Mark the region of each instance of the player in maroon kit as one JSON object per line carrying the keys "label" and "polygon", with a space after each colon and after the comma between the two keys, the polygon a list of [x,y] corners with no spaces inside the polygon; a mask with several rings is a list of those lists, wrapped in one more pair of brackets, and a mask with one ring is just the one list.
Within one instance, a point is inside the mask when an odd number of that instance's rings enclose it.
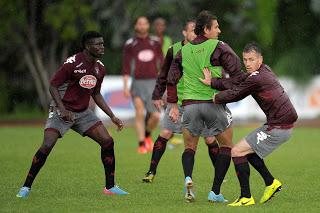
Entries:
{"label": "player in maroon kit", "polygon": [[[282,186],[281,182],[273,177],[264,163],[263,158],[273,152],[276,148],[289,139],[292,133],[293,124],[298,119],[296,111],[289,98],[277,79],[276,75],[272,71],[267,65],[263,64],[263,59],[260,47],[255,43],[248,43],[243,50],[243,61],[246,69],[249,75],[242,83],[228,90],[222,91],[213,97],[213,101],[218,104],[223,104],[238,101],[250,95],[254,98],[265,114],[267,118],[267,122],[263,125],[250,133],[232,148],[232,157],[241,188],[241,193],[240,197],[228,206],[247,206],[256,204],[251,194],[249,182],[250,170],[248,162],[260,173],[264,180],[266,187],[264,194],[259,203],[264,203],[271,199],[276,192],[280,191]],[[204,70],[206,79],[203,83],[210,85],[213,81],[208,70]]]}
{"label": "player in maroon kit", "polygon": [[[127,98],[131,96],[134,104],[136,113],[135,124],[139,143],[138,152],[142,154],[146,153],[148,151],[152,151],[152,141],[150,136],[151,132],[157,125],[159,121],[160,114],[153,105],[151,98],[153,89],[156,83],[158,72],[163,61],[163,56],[159,40],[149,36],[149,21],[145,16],[141,16],[136,20],[135,27],[136,35],[132,38],[128,39],[124,46],[123,55],[123,68],[124,90],[124,94]],[[147,125],[145,125],[145,111],[149,113],[150,117],[148,120]],[[131,74],[132,81],[131,90],[128,86],[128,80]]]}
{"label": "player in maroon kit", "polygon": [[100,145],[101,149],[101,158],[105,171],[105,186],[103,193],[107,195],[120,194],[129,194],[114,184],[115,166],[114,141],[102,123],[88,107],[90,95],[95,102],[111,119],[120,131],[123,127],[122,121],[115,116],[103,98],[100,92],[101,84],[105,75],[105,67],[99,59],[104,53],[104,40],[100,33],[93,31],[88,31],[82,37],[81,43],[84,50],[68,58],[51,79],[50,84],[50,92],[53,98],[50,108],[50,112],[45,126],[43,142],[33,158],[32,164],[23,186],[18,193],[16,197],[27,197],[31,189],[32,184],[37,175],[57,141],[61,137],[71,128],[83,136],[88,136]]}

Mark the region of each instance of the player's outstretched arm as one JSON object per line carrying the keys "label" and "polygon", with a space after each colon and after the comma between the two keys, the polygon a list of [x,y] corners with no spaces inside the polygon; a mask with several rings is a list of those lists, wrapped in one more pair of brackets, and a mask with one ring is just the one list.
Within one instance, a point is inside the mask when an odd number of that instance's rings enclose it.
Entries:
{"label": "player's outstretched arm", "polygon": [[97,105],[109,116],[114,124],[117,125],[119,131],[122,130],[124,125],[122,121],[114,115],[112,111],[103,98],[103,97],[100,92],[93,94],[92,97]]}

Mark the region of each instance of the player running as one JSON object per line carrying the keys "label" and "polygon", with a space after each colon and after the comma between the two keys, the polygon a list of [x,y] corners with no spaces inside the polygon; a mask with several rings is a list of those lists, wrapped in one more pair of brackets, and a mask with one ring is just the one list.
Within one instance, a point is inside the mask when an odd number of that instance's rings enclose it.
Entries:
{"label": "player running", "polygon": [[[151,131],[157,127],[160,117],[160,113],[155,108],[152,103],[151,97],[152,95],[152,88],[154,88],[160,67],[163,62],[163,55],[159,39],[149,36],[149,20],[144,15],[137,18],[135,25],[135,37],[128,39],[123,48],[123,64],[122,68],[124,87],[124,94],[127,98],[131,97],[135,108],[135,126],[138,138],[138,147],[137,152],[140,154],[144,154],[152,150],[153,144],[151,136]],[[131,89],[128,85],[128,82],[130,75],[132,79]]]}
{"label": "player running", "polygon": [[[241,84],[231,89],[220,92],[212,97],[215,104],[224,104],[238,101],[250,95],[254,98],[265,114],[268,121],[260,127],[250,133],[232,148],[232,156],[241,189],[241,196],[228,206],[247,206],[255,204],[254,198],[251,195],[249,182],[250,172],[250,168],[248,162],[258,171],[264,180],[266,188],[262,197],[259,203],[264,203],[271,199],[276,192],[280,191],[282,187],[282,183],[273,177],[264,163],[263,159],[283,143],[289,139],[292,133],[293,126],[298,117],[295,109],[286,93],[269,66],[263,64],[263,57],[260,47],[255,43],[248,43],[243,50],[243,61],[246,69],[249,75]],[[207,80],[202,81],[208,85],[211,84],[210,72],[204,70],[205,75]]]}
{"label": "player running", "polygon": [[[168,72],[172,61],[177,52],[181,49],[182,46],[193,40],[196,36],[194,33],[195,21],[189,19],[184,25],[182,33],[185,38],[183,41],[176,43],[168,49],[161,71],[158,77],[154,91],[152,96],[153,102],[156,108],[160,111],[163,105],[162,97],[166,89]],[[157,167],[166,149],[167,141],[174,136],[174,133],[182,134],[182,130],[181,119],[177,123],[173,123],[169,117],[170,107],[167,107],[162,123],[162,128],[160,133],[154,145],[149,170],[145,176],[142,180],[147,183],[152,183],[156,174]],[[219,147],[209,129],[205,129],[201,135],[205,137],[205,141],[208,147],[208,152],[213,165],[215,164],[216,158],[219,151]],[[183,78],[181,78],[178,84],[178,95],[179,99],[178,101],[180,117],[182,116],[183,110],[181,106],[183,94]]]}
{"label": "player running", "polygon": [[20,190],[16,196],[22,198],[27,197],[31,190],[32,184],[41,168],[45,164],[46,160],[58,139],[62,137],[70,128],[77,132],[83,136],[88,136],[100,145],[101,149],[101,159],[105,172],[105,187],[102,192],[106,195],[123,195],[128,193],[115,185],[114,177],[115,175],[115,166],[114,143],[113,139],[109,134],[107,130],[93,112],[88,108],[90,95],[95,102],[111,119],[120,131],[123,127],[122,121],[115,116],[103,98],[100,92],[101,84],[105,75],[105,67],[99,59],[104,53],[104,40],[100,33],[93,31],[87,31],[82,37],[81,43],[84,50],[68,58],[55,74],[50,82],[50,92],[53,98],[50,108],[50,112],[45,126],[43,142],[33,158],[32,164],[22,188]]}

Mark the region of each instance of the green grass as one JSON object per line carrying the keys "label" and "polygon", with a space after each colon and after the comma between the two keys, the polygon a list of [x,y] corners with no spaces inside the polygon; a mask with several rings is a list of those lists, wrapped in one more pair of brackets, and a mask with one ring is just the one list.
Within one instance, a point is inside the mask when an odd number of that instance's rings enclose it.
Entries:
{"label": "green grass", "polygon": [[39,110],[35,109],[31,110],[27,110],[23,111],[21,110],[10,113],[1,113],[0,116],[0,121],[21,121],[38,120],[43,120],[47,117],[47,113],[44,113]]}
{"label": "green grass", "polygon": [[[151,184],[143,184],[141,180],[147,170],[151,155],[137,155],[136,150],[136,141],[133,129],[129,128],[121,132],[111,131],[116,142],[116,180],[119,185],[131,193],[127,196],[105,196],[101,194],[104,183],[103,167],[100,161],[100,151],[98,146],[87,138],[83,138],[70,130],[57,144],[34,183],[32,191],[27,199],[19,199],[15,197],[24,180],[34,154],[42,140],[43,131],[41,127],[22,127],[10,128],[0,127],[0,156],[1,185],[0,196],[0,212],[161,212],[292,212],[320,212],[319,200],[320,194],[319,144],[320,133],[319,129],[296,128],[291,139],[268,157],[266,161],[274,176],[283,182],[283,190],[267,204],[241,208],[232,208],[222,204],[214,204],[207,202],[207,195],[211,187],[213,176],[213,170],[209,160],[206,145],[202,141],[198,148],[193,176],[196,193],[196,202],[189,204],[184,202],[182,190],[184,181],[181,162],[182,145],[167,150],[159,166],[155,182]],[[238,197],[239,193],[238,181],[235,175],[233,165],[231,165],[227,175],[227,181],[222,187],[222,191],[226,198],[232,201]],[[251,189],[254,199],[258,202],[264,190],[264,185],[262,180],[255,170],[251,168]],[[248,133],[253,128],[234,128],[235,142]]]}

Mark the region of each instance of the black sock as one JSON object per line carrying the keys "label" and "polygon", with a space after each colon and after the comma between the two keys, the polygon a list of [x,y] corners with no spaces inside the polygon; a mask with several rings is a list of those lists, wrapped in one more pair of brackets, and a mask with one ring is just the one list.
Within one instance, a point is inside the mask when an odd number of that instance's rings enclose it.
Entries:
{"label": "black sock", "polygon": [[38,173],[44,164],[45,164],[47,157],[49,154],[51,150],[43,149],[40,148],[36,153],[33,158],[32,164],[27,176],[27,177],[23,186],[31,188],[32,184]]}
{"label": "black sock", "polygon": [[151,131],[145,130],[145,136],[146,138],[151,136]]}
{"label": "black sock", "polygon": [[162,137],[159,135],[157,139],[154,144],[152,156],[150,166],[149,171],[153,172],[155,175],[157,167],[160,160],[162,156],[166,149],[167,141],[168,141],[167,139]]}
{"label": "black sock", "polygon": [[[145,120],[145,127],[149,126],[148,125],[148,122],[151,116],[151,113],[147,112],[146,111]],[[145,137],[149,137],[151,135],[151,131],[148,131],[146,128],[145,131]]]}
{"label": "black sock", "polygon": [[217,158],[215,164],[215,174],[213,183],[212,187],[212,191],[216,194],[220,194],[220,191],[221,185],[226,174],[230,165],[231,157],[231,148],[227,147],[220,147],[219,153],[217,156]]}
{"label": "black sock", "polygon": [[109,189],[113,187],[114,185],[115,166],[114,144],[113,138],[109,139],[105,145],[101,146],[101,159],[104,167],[105,173],[106,182],[105,183],[106,188]]}
{"label": "black sock", "polygon": [[138,142],[139,146],[145,146],[145,142],[144,141],[140,141]]}
{"label": "black sock", "polygon": [[190,176],[188,177],[192,177],[192,173],[194,164],[194,159],[195,151],[191,149],[185,149],[182,155],[182,160],[183,168],[185,176],[185,177]]}
{"label": "black sock", "polygon": [[249,154],[248,153],[247,158],[249,162],[260,174],[264,180],[266,186],[272,185],[274,178],[269,171],[264,162],[256,153],[252,153],[254,154]]}
{"label": "black sock", "polygon": [[246,156],[241,156],[243,157],[234,157],[232,158],[233,160],[237,176],[240,184],[241,190],[241,197],[251,198],[249,197],[251,197],[249,181],[250,172],[250,168]]}
{"label": "black sock", "polygon": [[215,167],[216,160],[219,152],[219,144],[218,146],[217,142],[213,142],[215,143],[207,144],[208,148],[208,153],[209,155],[213,166]]}

